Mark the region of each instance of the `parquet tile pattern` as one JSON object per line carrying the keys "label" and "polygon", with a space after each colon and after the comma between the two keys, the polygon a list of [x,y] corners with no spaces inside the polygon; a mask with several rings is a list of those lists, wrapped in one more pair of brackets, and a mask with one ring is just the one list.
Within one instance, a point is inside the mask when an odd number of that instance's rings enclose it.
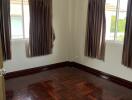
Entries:
{"label": "parquet tile pattern", "polygon": [[132,90],[129,89],[111,82],[104,79],[102,79],[89,73],[85,72],[75,68],[65,67],[63,68],[58,68],[53,70],[43,71],[38,73],[25,76],[16,78],[13,78],[6,81],[6,86],[7,100],[132,100]]}

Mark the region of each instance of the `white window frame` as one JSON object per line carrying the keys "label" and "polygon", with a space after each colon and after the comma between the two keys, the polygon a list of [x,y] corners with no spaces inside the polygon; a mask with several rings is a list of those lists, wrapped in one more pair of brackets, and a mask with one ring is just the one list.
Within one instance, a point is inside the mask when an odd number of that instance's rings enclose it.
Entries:
{"label": "white window frame", "polygon": [[117,0],[116,15],[115,23],[115,27],[114,38],[114,41],[118,41],[116,40],[117,38],[118,26],[119,16],[119,12],[120,4],[120,0]]}
{"label": "white window frame", "polygon": [[[117,40],[118,28],[119,15],[120,11],[120,0],[117,0],[116,13],[115,25],[115,29],[114,36],[113,40],[106,40],[106,43],[117,44],[121,44],[122,46],[124,42],[122,41]],[[107,33],[106,32],[106,34],[107,34]]]}
{"label": "white window frame", "polygon": [[[29,39],[25,37],[25,27],[24,14],[24,2],[25,1],[21,0],[21,4],[22,16],[22,32],[23,34],[22,38],[15,38],[15,39],[12,37],[11,36],[11,41],[14,41],[12,42],[17,41],[21,41]],[[14,15],[10,15],[10,19],[12,16]],[[12,33],[11,32],[11,34],[12,34]]]}

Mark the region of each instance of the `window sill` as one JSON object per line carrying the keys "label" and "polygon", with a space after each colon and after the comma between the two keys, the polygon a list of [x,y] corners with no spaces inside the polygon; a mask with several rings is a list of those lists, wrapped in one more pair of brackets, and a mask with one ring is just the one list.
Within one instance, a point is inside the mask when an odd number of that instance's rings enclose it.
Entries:
{"label": "window sill", "polygon": [[20,38],[21,39],[11,39],[11,41],[12,43],[19,42],[19,43],[28,41],[28,39],[24,39]]}
{"label": "window sill", "polygon": [[11,39],[11,42],[22,41],[27,41],[29,39],[18,38],[20,39]]}
{"label": "window sill", "polygon": [[119,45],[123,45],[123,42],[119,41],[111,40],[106,40],[106,44],[114,44]]}

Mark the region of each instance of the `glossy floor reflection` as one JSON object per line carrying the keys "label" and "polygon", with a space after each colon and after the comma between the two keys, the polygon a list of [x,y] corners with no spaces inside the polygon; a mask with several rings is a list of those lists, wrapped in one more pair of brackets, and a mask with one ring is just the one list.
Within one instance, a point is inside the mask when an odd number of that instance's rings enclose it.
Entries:
{"label": "glossy floor reflection", "polygon": [[75,68],[66,67],[64,68],[60,68],[52,70],[47,71],[43,71],[39,73],[29,75],[21,77],[11,79],[6,81],[6,86],[7,100],[132,100],[132,90],[128,89],[124,87],[111,82],[100,78],[88,73]]}

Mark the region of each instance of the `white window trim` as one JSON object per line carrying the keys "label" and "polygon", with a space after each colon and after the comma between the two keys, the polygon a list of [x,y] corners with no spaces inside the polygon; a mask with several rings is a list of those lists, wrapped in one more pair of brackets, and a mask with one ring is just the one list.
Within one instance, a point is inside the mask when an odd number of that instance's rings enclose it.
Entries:
{"label": "white window trim", "polygon": [[[17,41],[27,41],[29,39],[25,37],[25,25],[24,12],[24,2],[25,1],[21,0],[21,4],[22,14],[22,30],[23,36],[22,37],[24,38],[12,38],[11,36],[11,40],[12,42]],[[12,16],[11,14],[10,18]]]}
{"label": "white window trim", "polygon": [[117,0],[116,15],[116,17],[115,24],[116,22],[115,26],[114,39],[114,41],[118,41],[116,40],[117,38],[118,26],[119,14],[120,2],[120,0]]}
{"label": "white window trim", "polygon": [[25,28],[24,15],[24,9],[23,0],[22,1],[22,5],[21,3],[22,11],[22,24],[23,28],[22,26],[23,32],[23,39],[25,39]]}
{"label": "white window trim", "polygon": [[[105,42],[106,40],[106,43],[116,44],[123,45],[124,43],[124,41],[121,41],[117,40],[118,27],[118,23],[120,10],[120,0],[117,0],[116,14],[116,17],[115,24],[116,22],[115,26],[114,39],[112,40],[107,40],[106,38]],[[107,33],[106,32],[106,34],[107,34]],[[124,32],[124,34],[125,34],[125,33]]]}
{"label": "white window trim", "polygon": [[124,42],[116,40],[106,40],[106,44],[114,44],[123,45],[124,43]]}

